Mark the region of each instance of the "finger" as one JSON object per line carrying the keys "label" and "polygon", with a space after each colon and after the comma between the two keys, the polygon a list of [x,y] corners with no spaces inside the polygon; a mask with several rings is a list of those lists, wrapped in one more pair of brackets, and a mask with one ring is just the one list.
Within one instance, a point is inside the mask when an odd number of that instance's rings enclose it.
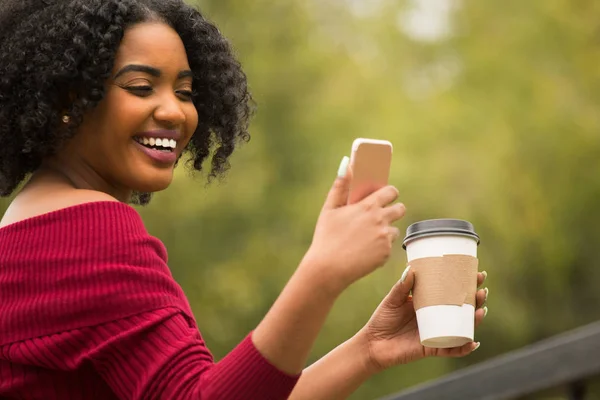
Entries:
{"label": "finger", "polygon": [[480,308],[486,303],[488,295],[488,291],[489,292],[487,288],[483,289],[481,289],[477,291],[476,296],[476,308]]}
{"label": "finger", "polygon": [[404,216],[406,211],[406,207],[401,203],[397,203],[387,207],[384,209],[384,213],[386,220],[392,223],[400,219]]}
{"label": "finger", "polygon": [[386,301],[393,307],[399,307],[403,305],[408,299],[409,294],[414,284],[414,271],[411,270],[409,265],[403,273],[400,279],[393,287],[386,297]]}
{"label": "finger", "polygon": [[475,327],[477,327],[482,323],[488,312],[488,308],[486,307],[484,307],[475,311],[475,322],[474,320]]}
{"label": "finger", "polygon": [[338,171],[338,175],[332,187],[329,192],[323,208],[328,209],[334,209],[347,205],[350,187],[352,179],[352,172],[349,166],[349,157],[344,157],[341,162]]}
{"label": "finger", "polygon": [[400,236],[400,231],[397,227],[393,226],[389,226],[388,229],[388,234],[392,243],[396,241]]}
{"label": "finger", "polygon": [[366,197],[363,201],[369,202],[370,203],[378,205],[376,206],[384,207],[391,203],[397,199],[399,194],[398,190],[392,186],[385,186]]}
{"label": "finger", "polygon": [[438,356],[443,357],[463,357],[471,353],[479,348],[481,342],[471,342],[459,347],[440,349]]}
{"label": "finger", "polygon": [[486,279],[487,277],[487,273],[486,271],[482,271],[477,274],[477,285],[478,287],[482,285]]}

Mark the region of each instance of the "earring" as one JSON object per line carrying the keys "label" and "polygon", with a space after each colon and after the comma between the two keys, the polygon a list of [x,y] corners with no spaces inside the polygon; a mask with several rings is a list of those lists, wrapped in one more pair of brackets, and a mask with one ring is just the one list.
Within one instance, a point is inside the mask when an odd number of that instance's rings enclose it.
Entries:
{"label": "earring", "polygon": [[68,124],[69,123],[71,119],[70,116],[66,115],[65,114],[62,118],[62,121],[66,124]]}

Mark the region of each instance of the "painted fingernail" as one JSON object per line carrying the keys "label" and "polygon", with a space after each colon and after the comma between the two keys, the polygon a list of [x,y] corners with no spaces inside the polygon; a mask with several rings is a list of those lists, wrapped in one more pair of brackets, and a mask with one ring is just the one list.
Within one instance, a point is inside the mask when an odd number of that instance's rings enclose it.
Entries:
{"label": "painted fingernail", "polygon": [[488,275],[486,271],[483,271],[481,272],[484,277],[484,281],[486,280]]}
{"label": "painted fingernail", "polygon": [[472,351],[474,351],[478,349],[480,347],[481,343],[479,342],[478,341]]}
{"label": "painted fingernail", "polygon": [[400,279],[400,283],[403,283],[405,280],[407,276],[410,269],[410,264],[404,271]]}
{"label": "painted fingernail", "polygon": [[486,306],[483,307],[484,315],[484,319],[487,315],[488,311],[488,307]]}
{"label": "painted fingernail", "polygon": [[486,286],[486,288],[484,288],[485,294],[485,299],[487,302],[487,299],[489,294],[489,290]]}
{"label": "painted fingernail", "polygon": [[337,175],[339,178],[343,178],[346,175],[348,167],[349,162],[349,158],[346,156],[344,156],[339,166],[338,170]]}

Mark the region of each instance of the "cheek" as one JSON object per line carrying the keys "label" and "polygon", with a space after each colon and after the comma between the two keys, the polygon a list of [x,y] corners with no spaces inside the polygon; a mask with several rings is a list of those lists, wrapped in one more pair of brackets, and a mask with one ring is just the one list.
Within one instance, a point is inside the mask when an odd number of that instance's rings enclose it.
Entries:
{"label": "cheek", "polygon": [[106,97],[107,102],[104,108],[104,116],[105,125],[103,130],[111,132],[110,136],[114,136],[118,135],[128,139],[135,134],[147,119],[151,111],[147,103],[141,98],[137,98],[126,93],[115,91]]}
{"label": "cheek", "polygon": [[198,113],[194,105],[192,104],[185,110],[186,116],[186,132],[188,136],[188,141],[196,130],[198,125]]}

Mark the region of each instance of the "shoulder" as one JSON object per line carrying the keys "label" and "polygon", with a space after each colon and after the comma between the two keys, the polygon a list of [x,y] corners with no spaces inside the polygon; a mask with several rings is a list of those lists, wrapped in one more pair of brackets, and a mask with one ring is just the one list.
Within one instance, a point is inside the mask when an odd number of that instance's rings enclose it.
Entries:
{"label": "shoulder", "polygon": [[37,249],[41,254],[58,251],[64,256],[71,254],[81,258],[98,259],[97,252],[101,250],[120,262],[129,261],[137,254],[145,257],[151,254],[162,262],[167,260],[166,250],[161,241],[149,234],[139,213],[130,205],[123,203],[104,193],[78,189],[62,192],[54,191],[45,191],[41,194],[24,193],[24,196],[18,196],[11,204],[0,224],[0,245],[21,247],[26,243],[30,250]]}
{"label": "shoulder", "polygon": [[87,204],[98,203],[120,203],[117,199],[105,193],[92,190],[70,189],[59,189],[49,192],[44,192],[42,195],[36,191],[29,191],[21,193],[9,206],[0,223],[0,228],[12,224],[60,211]]}

